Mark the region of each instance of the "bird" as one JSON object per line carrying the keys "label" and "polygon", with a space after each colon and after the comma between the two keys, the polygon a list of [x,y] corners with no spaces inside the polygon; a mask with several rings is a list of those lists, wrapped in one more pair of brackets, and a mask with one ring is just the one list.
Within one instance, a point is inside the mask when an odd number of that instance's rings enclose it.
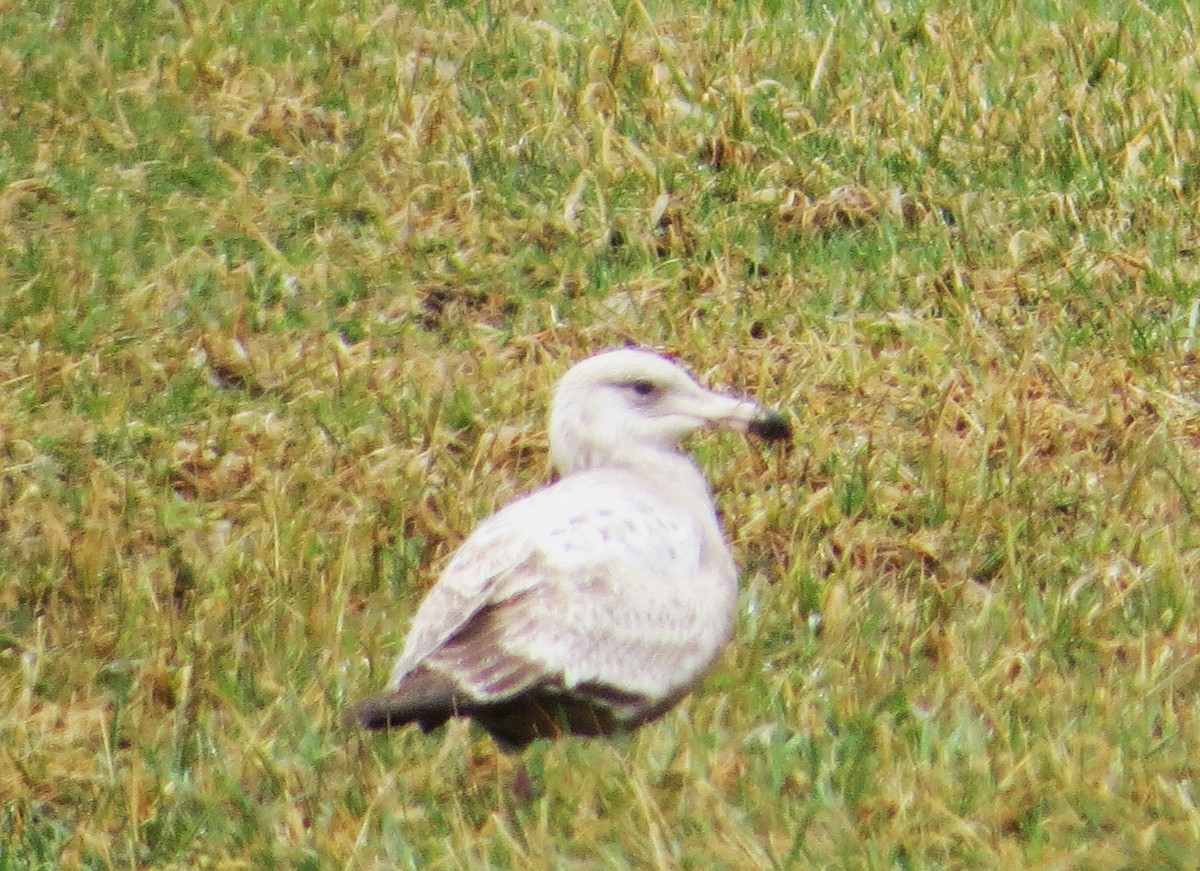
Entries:
{"label": "bird", "polygon": [[537,739],[626,733],[665,714],[700,682],[732,636],[737,608],[737,570],[719,520],[707,479],[679,445],[682,436],[703,427],[729,428],[773,441],[791,438],[788,419],[751,400],[707,390],[675,361],[652,350],[619,347],[587,357],[570,368],[556,386],[549,415],[550,458],[558,480],[506,505],[479,524],[453,554],[417,610],[386,690],[347,709],[344,722],[375,731],[415,723],[426,733],[456,717],[473,719],[505,750],[519,751]]}

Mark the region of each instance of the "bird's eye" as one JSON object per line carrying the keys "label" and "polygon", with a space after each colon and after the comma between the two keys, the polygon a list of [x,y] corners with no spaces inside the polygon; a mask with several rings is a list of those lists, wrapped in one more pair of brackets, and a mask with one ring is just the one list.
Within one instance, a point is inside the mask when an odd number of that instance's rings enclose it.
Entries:
{"label": "bird's eye", "polygon": [[644,397],[649,397],[655,394],[658,388],[652,381],[645,379],[637,379],[629,382],[628,386],[639,396]]}

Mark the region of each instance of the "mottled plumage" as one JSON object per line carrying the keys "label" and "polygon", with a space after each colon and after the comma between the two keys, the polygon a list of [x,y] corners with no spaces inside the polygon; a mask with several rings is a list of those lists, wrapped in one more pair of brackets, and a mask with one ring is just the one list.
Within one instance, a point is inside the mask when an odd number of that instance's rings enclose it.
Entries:
{"label": "mottled plumage", "polygon": [[429,731],[453,716],[471,717],[505,745],[520,747],[537,738],[563,734],[604,735],[632,728],[662,715],[698,682],[730,638],[736,610],[736,569],[721,531],[706,479],[677,446],[681,435],[710,423],[778,439],[791,435],[787,421],[750,401],[707,391],[670,360],[646,351],[623,349],[598,354],[574,366],[559,383],[551,409],[551,458],[562,479],[511,504],[484,520],[459,548],[419,608],[386,691],[348,710],[347,720],[374,729],[414,722]]}

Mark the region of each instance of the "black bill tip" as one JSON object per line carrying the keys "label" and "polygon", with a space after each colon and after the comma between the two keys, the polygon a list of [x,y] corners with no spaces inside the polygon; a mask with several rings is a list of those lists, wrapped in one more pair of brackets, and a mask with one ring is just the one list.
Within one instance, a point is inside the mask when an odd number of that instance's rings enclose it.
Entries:
{"label": "black bill tip", "polygon": [[767,441],[775,441],[790,438],[792,434],[792,428],[787,419],[780,414],[772,411],[768,411],[751,422],[748,427],[748,432]]}

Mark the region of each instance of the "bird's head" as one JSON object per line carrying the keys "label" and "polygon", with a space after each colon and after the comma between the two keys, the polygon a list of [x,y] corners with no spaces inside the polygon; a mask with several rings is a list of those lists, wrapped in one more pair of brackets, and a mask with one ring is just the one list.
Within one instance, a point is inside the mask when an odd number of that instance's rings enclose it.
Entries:
{"label": "bird's head", "polygon": [[750,433],[771,441],[791,437],[791,427],[783,416],[767,410],[751,400],[706,390],[678,364],[654,352],[628,348],[606,351],[588,358],[572,367],[558,384],[550,411],[551,460],[562,475],[600,466],[621,463],[624,456],[639,456],[649,450],[675,452],[682,436],[703,426],[717,426]]}

